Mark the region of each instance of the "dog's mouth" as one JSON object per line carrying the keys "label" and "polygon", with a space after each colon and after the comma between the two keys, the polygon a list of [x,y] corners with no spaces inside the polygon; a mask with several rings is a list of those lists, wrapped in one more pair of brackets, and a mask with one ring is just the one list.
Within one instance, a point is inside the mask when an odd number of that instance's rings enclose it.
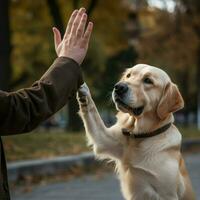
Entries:
{"label": "dog's mouth", "polygon": [[141,115],[144,109],[144,106],[134,107],[135,108],[128,106],[130,105],[125,104],[120,98],[116,98],[115,101],[116,102],[118,107],[120,110],[125,111],[123,110],[130,112],[128,113],[132,113],[136,116],[137,116]]}

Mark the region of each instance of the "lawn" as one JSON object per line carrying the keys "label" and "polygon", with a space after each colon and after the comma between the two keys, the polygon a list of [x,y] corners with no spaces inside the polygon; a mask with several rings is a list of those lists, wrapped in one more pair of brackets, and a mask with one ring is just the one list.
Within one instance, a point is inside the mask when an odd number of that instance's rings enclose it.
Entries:
{"label": "lawn", "polygon": [[193,139],[198,138],[200,139],[200,130],[196,130],[198,129],[194,127],[181,127],[177,126],[177,127],[181,133],[184,139],[192,138],[190,139],[195,138]]}
{"label": "lawn", "polygon": [[[82,152],[91,150],[87,147],[86,143],[85,132],[75,133],[68,133],[57,131],[46,132],[44,131],[36,131],[28,134],[21,134],[23,135],[4,137],[3,139],[6,155],[8,161],[23,160],[30,159],[45,158],[49,158],[57,156],[64,156],[74,154],[78,154]],[[200,131],[194,128],[189,128],[179,127],[179,131],[180,130],[184,138],[200,138]]]}
{"label": "lawn", "polygon": [[80,152],[89,151],[89,149],[86,144],[86,139],[84,133],[85,132],[75,133],[67,133],[58,131],[52,132],[44,132],[38,131],[40,132],[35,132],[27,134],[24,134],[16,136],[11,136],[3,137],[3,141],[5,149],[6,155],[7,160],[10,161],[30,159],[45,158],[49,158],[57,156],[63,156],[73,154],[79,154]]}

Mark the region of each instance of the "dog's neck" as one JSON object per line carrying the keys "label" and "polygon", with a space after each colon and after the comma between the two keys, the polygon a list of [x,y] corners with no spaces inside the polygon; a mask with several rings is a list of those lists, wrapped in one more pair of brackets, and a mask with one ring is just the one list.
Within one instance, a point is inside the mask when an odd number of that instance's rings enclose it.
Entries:
{"label": "dog's neck", "polygon": [[145,115],[141,117],[137,118],[135,118],[134,127],[132,130],[132,133],[137,134],[142,133],[146,133],[154,131],[164,126],[169,123],[173,123],[174,121],[174,119],[173,114],[169,114],[164,120],[160,120],[159,118],[155,118],[155,115],[154,117],[150,115]]}
{"label": "dog's neck", "polygon": [[162,127],[169,123],[173,123],[174,121],[174,119],[173,114],[169,114],[164,120],[160,120],[159,118],[152,114],[146,114],[137,118],[127,114],[126,113],[123,117],[127,119],[123,122],[122,123],[122,127],[135,134],[152,132],[153,131]]}

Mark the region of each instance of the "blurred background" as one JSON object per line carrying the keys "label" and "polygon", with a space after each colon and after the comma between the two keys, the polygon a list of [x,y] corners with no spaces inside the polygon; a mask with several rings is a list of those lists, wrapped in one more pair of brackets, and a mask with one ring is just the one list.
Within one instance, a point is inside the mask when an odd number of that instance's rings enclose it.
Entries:
{"label": "blurred background", "polygon": [[[37,0],[33,1],[27,0],[1,0],[0,5],[0,89],[8,91],[11,91],[30,86],[35,81],[46,71],[56,57],[53,40],[52,27],[56,26],[63,34],[70,15],[74,9],[84,6],[87,10],[90,20],[94,22],[94,29],[88,53],[82,67],[84,73],[85,79],[89,86],[96,103],[105,122],[108,126],[113,124],[115,120],[114,116],[116,112],[111,100],[111,94],[114,84],[117,82],[125,68],[130,67],[138,63],[145,63],[159,67],[165,70],[179,87],[184,98],[185,102],[185,108],[176,114],[176,122],[183,130],[184,137],[198,137],[200,126],[200,0],[105,0]],[[75,97],[69,104],[58,113],[50,119],[42,124],[35,132],[43,132],[44,141],[47,141],[46,137],[51,138],[53,143],[61,137],[61,142],[63,142],[63,137],[67,137],[71,134],[79,139],[79,137],[74,134],[82,132],[83,128],[80,118],[77,114],[78,108]],[[23,149],[26,144],[21,138],[15,139],[7,137],[6,147],[11,154],[8,158],[12,160],[19,156],[20,148],[23,153]],[[60,134],[52,135],[44,135],[49,132],[63,132]],[[35,135],[23,137],[30,137],[30,144],[34,139]],[[13,149],[15,150],[17,156],[13,156]],[[22,144],[16,144],[19,139]],[[74,149],[80,149],[80,144]],[[41,148],[44,146],[41,141]],[[15,143],[17,147],[14,148]]]}
{"label": "blurred background", "polygon": [[[57,26],[63,34],[70,15],[73,10],[82,6],[87,8],[90,19],[94,22],[95,26],[88,54],[82,67],[85,75],[85,79],[91,89],[93,95],[107,123],[112,123],[109,110],[114,109],[111,105],[111,93],[114,83],[116,83],[124,69],[138,63],[147,63],[151,65],[157,66],[167,71],[172,78],[178,85],[182,93],[186,104],[185,109],[177,114],[177,118],[178,122],[186,126],[197,126],[198,118],[198,95],[200,88],[200,3],[198,0],[120,0],[113,1],[109,0],[105,1],[101,0],[37,0],[33,1],[27,0],[0,1],[0,88],[1,90],[16,90],[20,88],[29,86],[43,74],[48,68],[56,57],[54,47],[52,31],[52,27]],[[46,123],[45,126],[56,125],[67,128],[67,130],[77,131],[82,128],[77,112],[77,105],[73,100],[66,109],[57,118]]]}
{"label": "blurred background", "polygon": [[[90,88],[98,108],[105,122],[108,126],[113,124],[115,120],[114,116],[116,112],[111,99],[111,94],[114,84],[117,82],[125,68],[130,67],[138,63],[145,63],[159,67],[165,70],[179,87],[184,98],[185,102],[185,108],[176,114],[176,123],[182,127],[189,137],[198,137],[198,130],[200,127],[200,95],[200,2],[196,0],[111,0],[104,1],[100,0],[37,0],[33,1],[27,0],[13,0],[9,1],[3,0],[0,4],[0,89],[8,91],[11,91],[30,86],[35,81],[46,71],[56,57],[53,40],[52,27],[56,26],[63,34],[70,15],[74,9],[84,6],[87,10],[90,20],[94,22],[94,30],[87,56],[82,66],[85,79]],[[68,134],[73,132],[78,133],[83,130],[83,125],[77,113],[78,109],[75,96],[65,108],[50,119],[43,123],[37,132],[53,132],[62,132]],[[47,137],[58,137],[58,135],[51,135],[47,134]],[[9,146],[9,141],[5,146]]]}
{"label": "blurred background", "polygon": [[[115,122],[115,115],[116,111],[111,99],[111,93],[114,85],[118,80],[125,69],[139,63],[145,63],[159,67],[166,71],[179,87],[185,101],[185,108],[175,114],[176,122],[186,140],[191,138],[197,141],[200,136],[200,0],[97,0],[1,0],[0,7],[0,90],[14,91],[24,87],[28,87],[41,76],[50,66],[56,57],[53,40],[52,27],[56,26],[63,34],[71,13],[75,8],[86,7],[90,20],[94,22],[94,31],[92,36],[88,53],[82,67],[85,79],[90,88],[98,108],[105,122],[109,126]],[[8,162],[14,162],[22,160],[28,160],[78,154],[89,150],[86,144],[82,122],[77,114],[78,108],[75,97],[68,105],[34,131],[34,134],[28,134],[19,136],[3,137]],[[190,171],[194,173],[192,181],[199,180],[199,164],[192,165]],[[200,160],[189,156],[189,162]],[[200,183],[196,181],[196,189]],[[23,199],[20,195],[19,200]]]}

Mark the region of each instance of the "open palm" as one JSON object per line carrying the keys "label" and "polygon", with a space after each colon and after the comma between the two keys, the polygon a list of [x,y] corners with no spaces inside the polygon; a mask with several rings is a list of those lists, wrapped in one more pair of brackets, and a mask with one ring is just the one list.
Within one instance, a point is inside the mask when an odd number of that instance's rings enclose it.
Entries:
{"label": "open palm", "polygon": [[74,11],[71,16],[66,29],[66,30],[62,40],[60,32],[57,28],[53,28],[54,37],[55,49],[58,56],[58,57],[62,57],[62,56],[71,58],[73,59],[80,65],[85,57],[88,49],[88,46],[93,27],[93,23],[91,22],[88,23],[86,30],[85,29],[87,21],[87,15],[85,12],[85,8],[80,8],[82,9],[76,10]]}

